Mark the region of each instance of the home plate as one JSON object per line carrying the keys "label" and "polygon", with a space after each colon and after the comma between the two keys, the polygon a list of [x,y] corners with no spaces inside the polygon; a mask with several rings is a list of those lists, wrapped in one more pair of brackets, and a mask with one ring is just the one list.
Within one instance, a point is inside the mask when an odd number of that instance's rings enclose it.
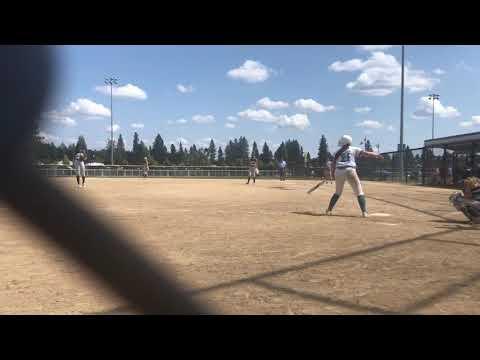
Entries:
{"label": "home plate", "polygon": [[371,217],[371,216],[378,217],[387,217],[391,216],[391,214],[385,213],[373,213],[368,215]]}

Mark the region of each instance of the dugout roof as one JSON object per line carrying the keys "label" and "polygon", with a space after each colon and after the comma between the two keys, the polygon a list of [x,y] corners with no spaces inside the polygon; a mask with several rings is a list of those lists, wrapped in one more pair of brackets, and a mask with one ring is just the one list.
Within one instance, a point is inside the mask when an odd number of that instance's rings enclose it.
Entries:
{"label": "dugout roof", "polygon": [[471,151],[474,144],[478,150],[480,147],[480,132],[474,132],[472,133],[464,134],[446,137],[427,140],[425,140],[424,145],[425,147],[436,148],[447,148],[448,150],[459,151]]}

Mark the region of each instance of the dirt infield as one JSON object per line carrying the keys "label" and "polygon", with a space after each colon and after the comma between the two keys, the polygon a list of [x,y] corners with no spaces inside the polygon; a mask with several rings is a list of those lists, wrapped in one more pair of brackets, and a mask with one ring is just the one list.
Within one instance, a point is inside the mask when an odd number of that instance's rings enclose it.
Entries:
{"label": "dirt infield", "polygon": [[[53,180],[114,225],[125,230],[146,253],[157,261],[169,264],[180,281],[191,287],[194,295],[210,304],[220,313],[235,314],[375,314],[398,313],[449,314],[480,314],[480,230],[472,229],[461,215],[447,203],[451,190],[368,182],[363,183],[371,218],[361,218],[357,202],[347,185],[332,217],[322,215],[335,186],[327,183],[308,196],[306,192],[316,181],[289,180],[285,182],[258,179],[256,184],[247,186],[243,180],[163,179],[112,179],[88,178],[86,189],[76,189],[73,178]],[[88,314],[127,313],[131,312],[121,300],[112,295],[80,266],[51,246],[0,203],[0,314]],[[69,225],[63,219],[58,219],[59,224]]]}

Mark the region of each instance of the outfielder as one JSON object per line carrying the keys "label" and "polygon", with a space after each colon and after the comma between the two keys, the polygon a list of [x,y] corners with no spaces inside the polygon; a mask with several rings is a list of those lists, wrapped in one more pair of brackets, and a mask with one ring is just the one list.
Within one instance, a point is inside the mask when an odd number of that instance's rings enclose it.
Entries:
{"label": "outfielder", "polygon": [[345,181],[348,181],[358,199],[359,204],[362,212],[362,217],[367,217],[366,200],[356,169],[356,163],[355,158],[361,156],[377,159],[383,159],[383,157],[373,152],[370,152],[351,146],[352,142],[352,137],[345,135],[339,139],[338,145],[340,148],[335,155],[332,167],[335,168],[334,175],[336,186],[336,190],[331,199],[326,214],[331,215],[333,209],[338,200],[343,192]]}
{"label": "outfielder", "polygon": [[256,177],[258,173],[258,162],[256,158],[254,157],[252,157],[249,164],[248,176],[248,180],[246,184],[249,184],[251,178],[253,178],[253,183],[255,183]]}
{"label": "outfielder", "polygon": [[286,168],[287,164],[285,160],[283,159],[282,159],[279,164],[280,170],[280,181],[285,181],[286,175]]}
{"label": "outfielder", "polygon": [[85,165],[84,161],[86,161],[87,157],[83,150],[81,150],[75,155],[74,164],[76,171],[76,177],[78,186],[80,186],[80,175],[82,178],[82,185],[84,188],[85,184],[85,178],[86,176]]}
{"label": "outfielder", "polygon": [[143,173],[143,177],[148,177],[149,165],[147,157],[144,157],[144,162]]}
{"label": "outfielder", "polygon": [[463,186],[463,194],[459,192],[452,194],[449,199],[452,204],[455,208],[463,213],[470,221],[472,225],[480,224],[480,178],[473,176],[471,169],[467,169],[464,175]]}

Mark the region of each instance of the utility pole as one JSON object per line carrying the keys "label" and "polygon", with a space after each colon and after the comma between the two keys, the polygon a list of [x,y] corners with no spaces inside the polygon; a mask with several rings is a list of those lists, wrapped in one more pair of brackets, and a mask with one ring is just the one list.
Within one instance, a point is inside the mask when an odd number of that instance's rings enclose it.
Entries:
{"label": "utility pole", "polygon": [[434,106],[435,100],[439,100],[439,94],[430,94],[428,98],[428,99],[432,101],[432,139],[434,139],[434,117],[435,115],[434,108],[435,110]]}
{"label": "utility pole", "polygon": [[400,181],[403,182],[404,172],[404,116],[404,52],[406,46],[402,45],[402,51],[401,74],[401,98],[400,121],[400,150],[399,148],[400,154]]}
{"label": "utility pole", "polygon": [[114,161],[114,149],[113,128],[113,85],[117,85],[118,83],[118,79],[113,77],[108,77],[110,78],[105,78],[105,84],[110,86],[111,104],[110,108],[111,112],[111,128],[110,126],[111,134],[111,165],[113,165]]}

